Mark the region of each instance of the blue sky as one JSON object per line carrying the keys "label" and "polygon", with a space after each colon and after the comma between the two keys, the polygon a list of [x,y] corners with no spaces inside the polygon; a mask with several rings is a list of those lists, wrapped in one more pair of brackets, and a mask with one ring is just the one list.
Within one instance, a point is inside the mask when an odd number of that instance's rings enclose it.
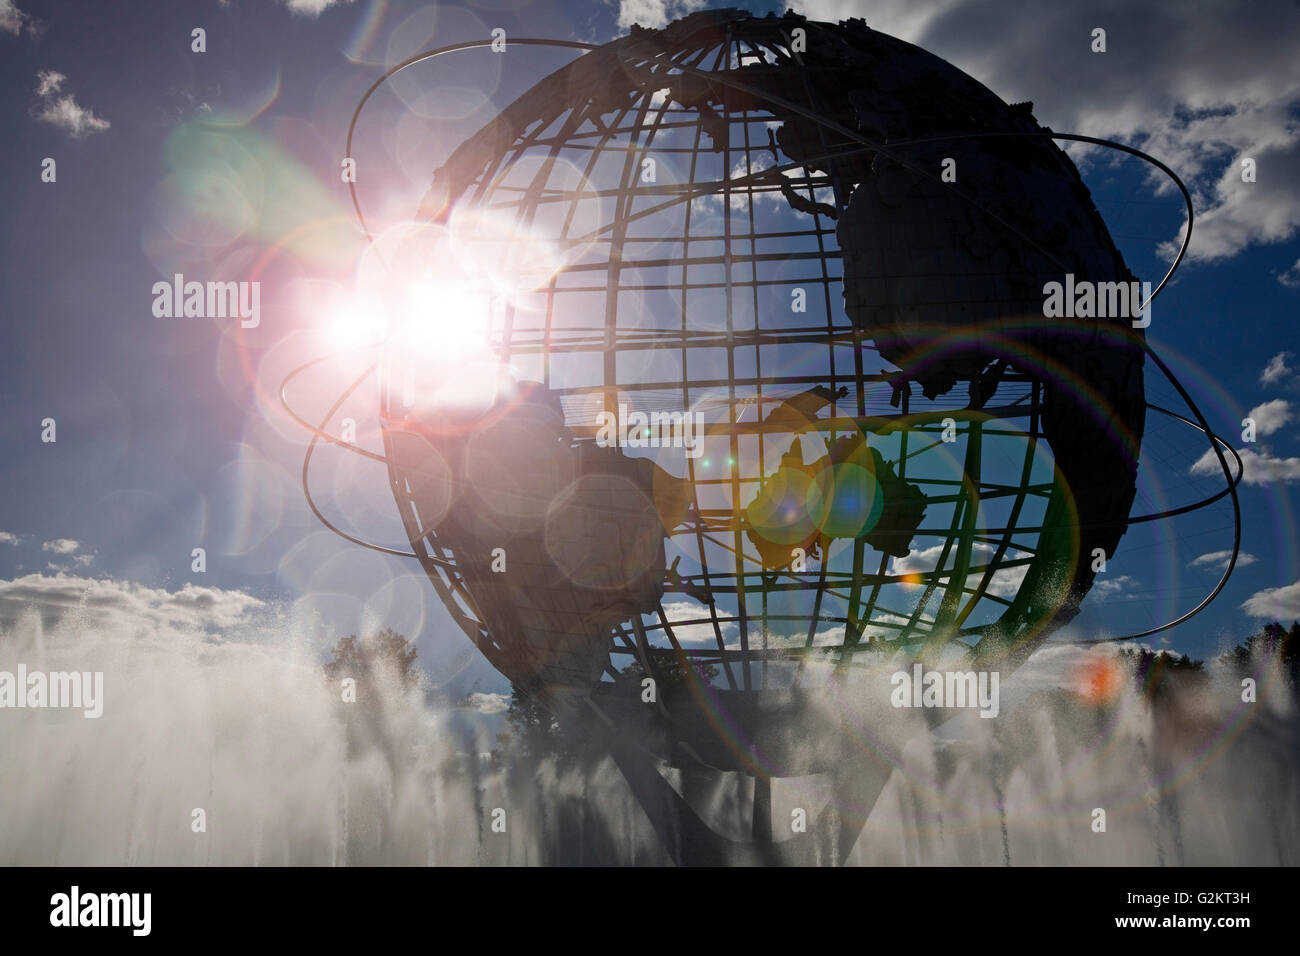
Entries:
{"label": "blue sky", "polygon": [[[471,653],[414,565],[360,551],[314,524],[296,484],[305,437],[273,411],[280,375],[325,345],[303,308],[360,250],[339,168],[350,111],[387,61],[505,28],[507,35],[607,41],[634,19],[652,26],[697,4],[493,1],[461,5],[372,0],[52,2],[0,0],[0,114],[7,146],[1,153],[0,380],[5,412],[0,419],[0,606],[69,600],[68,576],[93,579],[106,606],[118,592],[206,595],[204,601],[154,601],[237,620],[255,598],[328,636],[383,622],[417,635],[425,668],[458,692],[501,685]],[[867,22],[950,59],[1010,102],[1031,98],[1044,125],[1139,144],[1177,169],[1196,193],[1198,217],[1189,260],[1156,304],[1149,338],[1186,385],[1216,430],[1252,453],[1241,492],[1245,561],[1211,610],[1169,636],[1172,647],[1202,657],[1273,619],[1300,617],[1294,505],[1300,481],[1300,238],[1300,69],[1294,61],[1297,9],[1212,7],[1197,13],[1129,11],[1127,4],[1066,5],[1051,18],[1032,5],[944,2],[871,5]],[[540,75],[567,61],[564,52],[511,53],[506,62],[440,66],[378,95],[358,134],[359,192],[379,222],[411,214],[445,152]],[[1174,522],[1131,531],[1072,633],[1082,637],[1128,632],[1191,606],[1216,580],[1213,555],[1231,544],[1223,505]],[[1183,220],[1181,201],[1138,163],[1091,151],[1072,151],[1131,268],[1145,280],[1162,276]],[[260,275],[266,287],[260,327],[241,331],[235,322],[154,318],[152,283],[201,260]],[[1143,461],[1143,497],[1179,504],[1214,488],[1214,480],[1192,471],[1204,444],[1162,422]],[[379,542],[402,541],[382,471],[358,465],[327,469],[321,494]],[[859,14],[867,5],[826,1],[796,7],[823,20]],[[1240,443],[1241,418],[1260,406],[1257,444]],[[1148,364],[1149,397],[1166,405],[1175,399]],[[1107,28],[1108,52],[1091,54],[1087,39],[1095,25]],[[1257,181],[1240,182],[1240,160],[1256,159]],[[207,572],[192,572],[192,548],[206,548]],[[191,51],[191,30],[206,30],[206,53]],[[41,442],[43,419],[56,420],[57,442]],[[56,160],[56,182],[40,179],[45,158]]]}

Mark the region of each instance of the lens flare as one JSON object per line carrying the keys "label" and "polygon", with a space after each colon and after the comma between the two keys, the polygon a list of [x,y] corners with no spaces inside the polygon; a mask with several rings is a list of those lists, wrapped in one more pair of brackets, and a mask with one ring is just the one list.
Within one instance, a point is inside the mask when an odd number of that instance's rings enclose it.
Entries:
{"label": "lens flare", "polygon": [[1119,658],[1112,652],[1107,653],[1097,652],[1087,656],[1078,663],[1072,676],[1071,687],[1076,695],[1090,703],[1099,705],[1113,701],[1122,689],[1125,673],[1123,665]]}

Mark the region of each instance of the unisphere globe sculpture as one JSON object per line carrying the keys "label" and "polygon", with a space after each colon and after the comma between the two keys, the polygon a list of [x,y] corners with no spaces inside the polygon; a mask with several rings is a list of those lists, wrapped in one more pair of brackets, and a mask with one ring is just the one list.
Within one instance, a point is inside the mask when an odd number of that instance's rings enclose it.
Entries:
{"label": "unisphere globe sculpture", "polygon": [[[1129,520],[1145,412],[1139,290],[1072,163],[1023,104],[1010,105],[948,63],[853,19],[837,25],[727,10],[703,12],[593,48],[537,84],[456,149],[436,174],[417,221],[378,237],[382,293],[391,312],[411,317],[390,330],[381,364],[381,424],[391,485],[413,549],[456,622],[518,690],[539,697],[561,722],[596,727],[677,860],[733,860],[742,844],[771,859],[771,779],[882,761],[822,707],[808,706],[875,661],[921,660],[1009,671],[1076,612],[1093,581],[1096,555],[1112,556]],[[751,841],[720,837],[689,812],[692,779],[731,772],[753,776]],[[843,859],[882,779],[827,818],[813,857]],[[1044,306],[1050,286],[1098,289],[1094,310],[1063,318]],[[680,772],[671,788],[659,769]]]}
{"label": "unisphere globe sculpture", "polygon": [[[1125,335],[1128,319],[1043,319],[1045,282],[1132,280],[1072,163],[1049,138],[957,138],[973,133],[1039,132],[1027,104],[1010,106],[946,62],[852,20],[840,26],[714,11],[603,45],[542,81],[452,154],[421,212],[447,231],[401,241],[466,265],[446,306],[419,317],[409,335],[457,336],[479,323],[491,351],[474,357],[449,347],[444,364],[395,333],[388,354],[383,418],[395,490],[412,538],[437,559],[428,570],[494,664],[553,698],[590,694],[650,648],[713,667],[726,689],[754,688],[773,663],[814,658],[841,666],[879,649],[960,644],[986,665],[1021,656],[1074,614],[1094,575],[1080,554],[1115,551],[1134,495],[1137,446],[1143,429],[1142,350]],[[466,294],[476,263],[484,277],[476,298]]]}

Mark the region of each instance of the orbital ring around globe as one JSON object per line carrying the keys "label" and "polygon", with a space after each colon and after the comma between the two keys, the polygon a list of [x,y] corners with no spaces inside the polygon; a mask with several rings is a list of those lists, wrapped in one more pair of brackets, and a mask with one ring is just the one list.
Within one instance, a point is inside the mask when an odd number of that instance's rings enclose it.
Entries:
{"label": "orbital ring around globe", "polygon": [[[284,378],[281,389],[281,406],[296,423],[312,434],[301,468],[300,483],[306,501],[315,518],[329,531],[348,542],[382,554],[401,558],[418,559],[421,555],[377,544],[352,535],[329,520],[318,507],[309,487],[310,465],[318,442],[322,440],[381,464],[388,464],[388,457],[329,433],[326,428],[348,397],[378,370],[378,363],[373,364],[347,386],[317,426],[298,414],[289,403],[287,391],[290,383],[300,375],[319,365],[345,354],[355,353],[358,348],[351,348],[313,359],[291,370]],[[1210,436],[1220,451],[1232,456],[1236,465],[1236,476],[1229,474],[1224,488],[1196,501],[1161,511],[1134,516],[1121,524],[1128,525],[1159,521],[1200,510],[1229,495],[1234,505],[1234,538],[1229,566],[1217,583],[1196,605],[1176,618],[1146,630],[1126,635],[1101,638],[1076,638],[1058,639],[1058,643],[1084,645],[1132,641],[1174,628],[1192,618],[1211,603],[1226,583],[1239,552],[1240,518],[1236,489],[1242,478],[1243,464],[1236,450],[1218,435]],[[1147,408],[1174,419],[1203,434],[1210,434],[1203,426],[1169,409],[1148,402]],[[455,563],[434,556],[428,560],[454,571]],[[1090,524],[1090,527],[1103,527],[1120,522]],[[1022,526],[1020,530],[1043,530],[1042,526],[1030,529]],[[1171,381],[1178,384],[1172,373],[1167,371]],[[376,343],[362,348],[378,348]]]}
{"label": "orbital ring around globe", "polygon": [[[516,270],[486,301],[458,295],[455,281],[397,310],[384,282],[368,293],[394,317],[415,315],[422,342],[388,331],[378,360],[347,386],[316,427],[289,408],[288,385],[329,355],[291,370],[280,388],[285,411],[311,432],[301,479],[312,514],[346,540],[394,557],[416,557],[455,623],[515,690],[613,759],[675,862],[844,860],[889,775],[902,771],[901,743],[920,729],[880,708],[871,684],[902,658],[1012,670],[1072,618],[1127,529],[1232,499],[1235,543],[1219,584],[1191,610],[1139,634],[1068,643],[1118,642],[1164,631],[1196,615],[1222,590],[1239,554],[1241,463],[1133,322],[1047,324],[1044,278],[1074,272],[1113,287],[1132,280],[1131,305],[1143,311],[1167,284],[1187,252],[1193,215],[1189,190],[1164,163],[1123,144],[1041,128],[1027,103],[1009,105],[952,65],[853,20],[835,24],[713,10],[602,45],[540,39],[476,40],[414,55],[368,88],[348,124],[347,155],[365,102],[399,70],[449,52],[506,44],[585,51],[528,89],[447,157],[412,222],[371,235],[352,179],[346,180],[371,259],[399,290],[419,279],[451,277],[439,256],[459,257],[458,214],[469,221],[484,278]],[[1118,149],[1162,170],[1183,193],[1187,223],[1177,255],[1153,292],[1129,271],[1074,164],[1053,138]],[[321,439],[384,465],[412,551],[373,545],[331,524],[310,495],[309,464]],[[1199,431],[1209,442],[1227,487],[1175,506],[1152,474],[1149,514],[1131,515],[1148,411]],[[678,407],[700,417],[697,454],[646,454],[635,440],[604,446],[590,416],[625,407],[639,413]],[[813,837],[777,842],[772,819],[772,781],[823,773],[833,792]],[[696,777],[739,772],[753,781],[749,842],[704,818]],[[382,455],[327,430],[345,402],[378,370]],[[454,388],[482,388],[454,366],[463,327],[478,325],[496,365],[474,364],[492,399],[466,416]],[[1193,417],[1147,401],[1141,364],[1150,356]],[[781,313],[781,293],[802,282],[822,297],[803,322]],[[934,173],[944,152],[962,158],[963,187]],[[661,186],[645,178],[643,161],[653,150],[669,173]],[[794,26],[818,35],[807,63],[791,39]],[[437,401],[408,393],[414,367]],[[947,393],[964,381],[971,395],[964,409]],[[567,208],[563,227],[528,244]],[[371,275],[362,254],[356,295]],[[794,563],[805,547],[819,568]],[[600,177],[607,156],[622,175]],[[927,713],[930,728],[954,713]],[[866,369],[876,356],[897,369]]]}
{"label": "orbital ring around globe", "polygon": [[[1240,522],[1236,486],[1241,479],[1242,462],[1230,445],[1212,433],[1201,411],[1162,360],[1144,340],[1136,339],[1177,391],[1199,422],[1194,422],[1164,408],[1147,403],[1149,409],[1158,411],[1202,432],[1209,438],[1227,482],[1224,489],[1191,504],[1109,523],[1127,525],[1158,520],[1204,507],[1226,495],[1231,497],[1234,510],[1234,541],[1230,560],[1216,587],[1195,607],[1168,623],[1131,635],[1093,640],[1077,640],[1072,643],[1099,643],[1143,637],[1174,627],[1198,613],[1219,593],[1231,573],[1239,550]],[[283,384],[280,398],[292,417],[314,434],[303,461],[302,485],[311,510],[328,529],[354,543],[392,556],[421,557],[413,551],[401,551],[366,542],[341,530],[326,519],[313,502],[308,486],[309,465],[316,442],[321,439],[385,464],[391,464],[389,456],[380,455],[327,433],[326,426],[342,403],[378,366],[372,366],[345,391],[317,428],[289,409],[286,391],[290,380],[329,356],[308,363],[290,372]],[[1187,207],[1188,223],[1176,259],[1149,298],[1153,299],[1165,286],[1181,262],[1190,238],[1193,212],[1188,191],[1175,174],[1161,162],[1129,146],[1092,137],[1043,131],[1036,133],[963,133],[931,138],[936,140],[998,136],[1020,136],[1072,140],[1122,150],[1164,171],[1181,190]],[[366,91],[353,116],[348,133],[348,155],[352,154],[352,140],[358,118],[369,96],[400,69],[445,53],[489,46],[491,41],[472,41],[418,54],[390,70]],[[505,41],[511,44],[564,47],[586,50],[594,49],[590,44],[539,39],[515,39]],[[890,155],[891,151],[852,130],[840,130],[860,142],[862,149]],[[722,184],[699,184],[694,190],[673,200],[678,203],[715,190]],[[373,241],[361,210],[354,183],[348,183],[359,221],[368,238]],[[455,571],[455,561],[430,555],[425,559],[450,571]],[[736,82],[719,71],[709,74],[709,78],[724,84]],[[1224,451],[1237,459],[1237,476],[1231,474]],[[891,143],[895,149],[917,144],[920,140]],[[728,186],[742,186],[750,176],[731,180]],[[777,170],[806,165],[793,161]],[[934,177],[930,171],[920,170],[923,175]],[[810,163],[818,157],[804,157]],[[908,161],[897,158],[904,167]]]}

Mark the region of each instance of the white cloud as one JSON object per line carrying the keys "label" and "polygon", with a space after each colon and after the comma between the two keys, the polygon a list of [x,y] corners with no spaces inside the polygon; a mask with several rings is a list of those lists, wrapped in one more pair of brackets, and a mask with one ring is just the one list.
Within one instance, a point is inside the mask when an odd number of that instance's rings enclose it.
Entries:
{"label": "white cloud", "polygon": [[13,546],[16,546],[20,540],[18,535],[8,532],[0,531],[0,543],[9,544]]}
{"label": "white cloud", "polygon": [[[1192,567],[1211,567],[1225,570],[1232,553],[1229,549],[1207,553],[1199,556],[1188,564]],[[1256,563],[1259,558],[1247,552],[1239,552],[1236,567],[1244,567]]]}
{"label": "white cloud", "polygon": [[[708,605],[689,600],[667,601],[663,606],[667,621],[673,625],[673,634],[681,645],[708,645],[716,647],[716,637],[712,623],[677,625],[679,621],[698,620],[711,617]],[[720,626],[725,644],[728,638],[738,634],[738,623],[734,622],[723,622]]]}
{"label": "white cloud", "polygon": [[1100,594],[1114,597],[1124,594],[1136,582],[1130,575],[1120,575],[1115,577],[1099,577],[1094,581],[1093,590]]}
{"label": "white cloud", "polygon": [[1251,617],[1282,621],[1300,619],[1300,580],[1290,585],[1261,591],[1252,595],[1241,605]]}
{"label": "white cloud", "polygon": [[78,551],[81,547],[80,543],[75,540],[66,538],[58,538],[42,543],[42,551],[52,553],[64,555],[69,555]]}
{"label": "white cloud", "polygon": [[[1271,6],[1268,16],[1251,16],[1232,4],[1167,4],[1136,6],[1126,0],[1070,0],[1049,4],[1007,4],[1001,0],[884,0],[865,10],[860,0],[798,0],[796,9],[818,20],[865,15],[871,27],[907,40],[957,65],[1009,102],[1033,100],[1038,121],[1054,129],[1114,139],[1142,148],[1168,164],[1192,189],[1198,216],[1188,256],[1205,261],[1227,257],[1252,244],[1284,241],[1300,230],[1300,127],[1292,109],[1300,97],[1300,57],[1295,56],[1295,37],[1300,31],[1300,5]],[[1107,53],[1090,52],[1091,30],[1098,25],[1108,26]],[[1178,196],[1163,174],[1153,172],[1151,182],[1175,203]],[[1241,182],[1241,159],[1256,160],[1257,183]]]}
{"label": "white cloud", "polygon": [[318,16],[325,10],[333,6],[351,3],[353,0],[280,0],[293,13],[314,17]]}
{"label": "white cloud", "polygon": [[225,628],[242,623],[250,612],[267,606],[264,602],[243,592],[196,586],[189,582],[178,591],[151,588],[129,582],[107,579],[93,579],[62,573],[53,575],[33,574],[0,582],[0,627],[8,628],[28,609],[37,609],[47,626],[83,611],[92,614],[97,627],[126,629],[178,627],[185,630],[203,631],[212,628]]}
{"label": "white cloud", "polygon": [[1077,683],[1077,676],[1086,662],[1103,655],[1113,655],[1116,645],[1103,645],[1099,647],[1086,647],[1052,640],[1033,653],[1015,673],[1012,679],[1016,688],[1031,692],[1055,688],[1073,688]]}
{"label": "white cloud", "polygon": [[619,0],[618,27],[622,30],[627,30],[634,24],[653,29],[661,28],[671,21],[695,11],[703,9],[706,5],[706,0]]}
{"label": "white cloud", "polygon": [[[81,567],[86,567],[94,561],[94,549],[87,549],[78,541],[66,538],[58,538],[43,543],[41,549],[45,552],[70,557],[72,562]],[[49,570],[60,571],[66,571],[71,569],[72,565],[51,562],[46,565]]]}
{"label": "white cloud", "polygon": [[94,561],[94,549],[86,549],[84,545],[74,539],[58,538],[42,543],[42,551],[69,558],[72,563],[47,562],[46,569],[56,573],[62,573],[71,571],[74,565],[81,567],[86,567]]}
{"label": "white cloud", "polygon": [[[756,146],[748,158],[743,156],[734,163],[728,176],[729,180],[738,180],[773,168],[776,164],[770,153],[762,151],[764,147]],[[772,181],[768,180],[754,186],[761,186],[761,191],[755,191],[752,195],[756,208],[763,203],[780,206],[786,203],[783,193],[772,189]],[[795,167],[782,170],[781,175],[792,183],[800,198],[808,199],[808,189],[800,183],[810,177],[810,173],[805,167]],[[746,183],[732,187],[729,204],[732,212],[744,212],[751,197]],[[705,207],[711,206],[720,210],[722,206],[722,194],[710,193],[699,197]],[[833,198],[830,190],[825,188],[815,188],[813,198],[815,202],[830,203]]]}
{"label": "white cloud", "polygon": [[1277,431],[1284,425],[1293,419],[1293,409],[1288,401],[1280,399],[1275,399],[1252,408],[1247,416],[1255,420],[1257,435],[1268,435]]}
{"label": "white cloud", "polygon": [[[807,629],[803,628],[787,633],[781,633],[769,630],[765,634],[750,638],[749,648],[784,649],[797,649],[807,647]],[[824,648],[842,645],[846,637],[846,625],[825,623],[814,632],[812,647]],[[724,646],[728,651],[737,651],[742,648],[738,636],[738,627],[734,625],[729,627],[724,625],[724,634],[731,633],[734,639],[727,640]],[[862,633],[867,637],[892,636],[898,632],[867,626]],[[819,659],[818,655],[805,658],[810,661]],[[716,643],[710,638],[708,643],[716,647]]]}
{"label": "white cloud", "polygon": [[0,0],[0,32],[6,32],[16,36],[20,34],[26,25],[30,30],[30,17],[16,7],[13,0]]}
{"label": "white cloud", "polygon": [[[1059,688],[1079,693],[1085,692],[1088,684],[1096,678],[1098,665],[1104,662],[1120,666],[1116,675],[1124,677],[1130,666],[1117,658],[1117,652],[1126,649],[1168,654],[1173,659],[1185,659],[1188,655],[1168,647],[1154,646],[1145,642],[1112,642],[1083,645],[1068,642],[1075,639],[1100,640],[1108,635],[1077,631],[1073,626],[1067,625],[1030,657],[1003,686],[1004,707],[1009,693],[1018,695]],[[1168,639],[1161,637],[1159,645],[1168,645]],[[1211,668],[1217,665],[1210,661]]]}
{"label": "white cloud", "polygon": [[1267,385],[1275,384],[1294,374],[1294,370],[1287,366],[1286,361],[1292,357],[1292,352],[1284,351],[1272,357],[1260,375],[1260,383]]}
{"label": "white cloud", "polygon": [[[1093,669],[1089,665],[1101,660],[1114,661],[1120,648],[1142,649],[1156,653],[1157,649],[1146,643],[1130,642],[1113,642],[1084,645],[1068,642],[1074,639],[1094,640],[1104,638],[1105,634],[1085,635],[1068,626],[1034,652],[1012,678],[1015,687],[1028,690],[1055,688],[1080,690],[1081,677]],[[1170,649],[1167,653],[1176,658],[1185,657],[1179,652]]]}
{"label": "white cloud", "polygon": [[36,93],[38,97],[46,97],[58,93],[66,80],[66,76],[56,71],[42,71],[37,74],[38,83]]}
{"label": "white cloud", "polygon": [[657,125],[660,121],[660,113],[666,110],[669,103],[669,97],[670,89],[666,87],[653,92],[646,111],[644,126],[648,128]]}
{"label": "white cloud", "polygon": [[462,701],[461,706],[485,714],[497,714],[506,712],[509,708],[509,699],[505,694],[495,693],[476,692],[469,695]]}
{"label": "white cloud", "polygon": [[1287,269],[1278,275],[1278,281],[1285,286],[1289,288],[1300,289],[1300,259],[1297,262]]}
{"label": "white cloud", "polygon": [[[927,548],[913,551],[904,558],[893,558],[889,572],[894,575],[904,575],[934,571],[944,546],[940,544]],[[992,576],[986,592],[998,597],[1011,598],[1017,593],[1028,570],[1028,565],[997,570]],[[972,550],[977,558],[990,559],[996,550],[992,545],[977,542],[973,544]],[[1008,548],[1002,560],[1018,560],[1032,557],[1029,553]],[[982,571],[971,575],[977,581]],[[955,554],[955,549],[950,554],[950,566]],[[904,585],[908,587],[918,587],[921,585]],[[979,560],[973,560],[972,564],[977,565]]]}
{"label": "white cloud", "polygon": [[[1259,486],[1277,482],[1288,484],[1300,481],[1300,458],[1278,458],[1270,456],[1267,451],[1255,452],[1245,448],[1236,450],[1243,463],[1243,480],[1245,484]],[[1212,449],[1208,449],[1191,467],[1190,472],[1196,475],[1221,474],[1221,468],[1217,457]],[[1229,459],[1229,469],[1234,471],[1234,463]]]}
{"label": "white cloud", "polygon": [[78,104],[73,93],[63,93],[63,85],[68,77],[56,71],[42,71],[37,74],[36,102],[31,112],[38,121],[50,124],[66,131],[75,138],[81,138],[111,128],[108,121],[95,115],[93,111]]}

